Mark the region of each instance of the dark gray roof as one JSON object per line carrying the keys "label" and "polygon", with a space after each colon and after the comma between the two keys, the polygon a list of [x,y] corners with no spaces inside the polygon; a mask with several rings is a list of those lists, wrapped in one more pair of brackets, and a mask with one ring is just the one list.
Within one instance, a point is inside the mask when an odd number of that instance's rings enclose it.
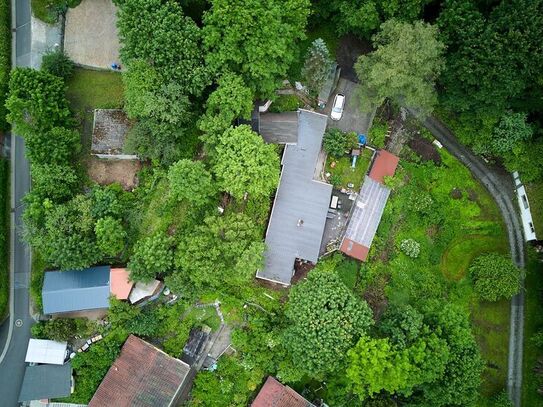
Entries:
{"label": "dark gray roof", "polygon": [[65,397],[70,395],[71,391],[71,363],[61,365],[45,365],[27,366],[19,396],[19,402],[44,399]]}
{"label": "dark gray roof", "polygon": [[378,182],[366,176],[358,196],[355,202],[345,235],[345,237],[366,247],[370,248],[372,242],[379,224],[387,201],[391,190]]}
{"label": "dark gray roof", "polygon": [[276,144],[289,144],[296,143],[298,138],[298,112],[285,112],[281,113],[260,113],[259,132],[266,142]]}
{"label": "dark gray roof", "polygon": [[43,310],[45,314],[107,308],[109,307],[110,285],[110,266],[99,266],[81,270],[59,271],[52,271],[46,272],[42,291],[43,305]]}
{"label": "dark gray roof", "polygon": [[[283,166],[280,181],[271,215],[265,240],[267,247],[265,254],[265,267],[257,272],[257,277],[287,285],[290,284],[295,259],[299,258],[313,262],[317,262],[332,190],[332,186],[313,179],[318,156],[327,122],[327,117],[321,114],[300,109],[298,119],[298,144],[286,146],[282,161]],[[298,226],[300,219],[304,223]]]}

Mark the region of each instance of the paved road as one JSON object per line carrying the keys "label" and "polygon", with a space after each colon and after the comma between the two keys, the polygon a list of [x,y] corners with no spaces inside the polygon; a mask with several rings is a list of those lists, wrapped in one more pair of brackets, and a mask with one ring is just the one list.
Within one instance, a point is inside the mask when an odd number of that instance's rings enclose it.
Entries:
{"label": "paved road", "polygon": [[[22,224],[22,213],[24,209],[22,199],[30,187],[30,177],[29,164],[24,153],[24,141],[19,137],[12,134],[11,153],[12,177],[12,218],[11,247],[11,283],[10,318],[0,328],[0,338],[5,339],[0,345],[0,373],[1,405],[7,407],[17,406],[18,396],[24,373],[26,348],[30,337],[30,328],[34,321],[29,314],[29,298],[30,254],[29,247],[20,239],[19,234]],[[15,24],[17,29],[15,45],[12,60],[18,66],[28,66],[31,59],[30,0],[12,0],[12,8],[15,13]]]}
{"label": "paved road", "polygon": [[[506,226],[512,259],[521,268],[525,268],[524,239],[517,211],[512,197],[514,189],[512,179],[505,179],[494,170],[486,165],[482,160],[461,144],[457,140],[451,131],[437,119],[430,117],[423,122],[426,128],[442,143],[444,147],[462,162],[487,189],[498,205]],[[507,388],[508,394],[515,407],[521,407],[522,382],[523,333],[524,329],[524,278],[520,293],[513,297],[511,303],[511,310]]]}

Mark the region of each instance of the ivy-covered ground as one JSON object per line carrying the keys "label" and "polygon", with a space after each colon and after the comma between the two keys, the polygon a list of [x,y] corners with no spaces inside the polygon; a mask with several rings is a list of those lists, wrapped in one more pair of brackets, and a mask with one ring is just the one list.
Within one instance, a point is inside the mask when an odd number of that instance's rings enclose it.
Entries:
{"label": "ivy-covered ground", "polygon": [[[509,319],[509,301],[490,303],[476,299],[466,272],[471,260],[480,254],[487,252],[507,253],[507,241],[498,210],[491,198],[480,184],[472,178],[468,170],[443,149],[439,150],[441,164],[437,165],[430,161],[425,162],[417,155],[406,147],[403,151],[393,190],[372,248],[369,261],[363,265],[358,284],[362,295],[369,301],[377,315],[383,310],[388,302],[413,304],[429,298],[445,298],[448,302],[460,305],[470,314],[474,332],[486,363],[481,394],[486,397],[499,393],[503,388],[506,379]],[[410,258],[399,251],[399,243],[405,239],[413,239],[420,244],[420,255],[416,258]]]}

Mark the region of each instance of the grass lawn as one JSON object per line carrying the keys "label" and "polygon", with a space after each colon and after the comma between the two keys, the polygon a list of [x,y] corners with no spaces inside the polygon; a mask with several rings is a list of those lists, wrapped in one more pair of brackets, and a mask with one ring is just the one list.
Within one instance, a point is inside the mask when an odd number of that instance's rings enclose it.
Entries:
{"label": "grass lawn", "polygon": [[[346,188],[349,183],[354,184],[354,190],[358,191],[364,179],[364,177],[369,167],[372,155],[372,151],[368,149],[363,149],[360,156],[358,157],[354,170],[351,165],[352,161],[352,156],[338,158],[330,156],[327,157],[325,172],[334,175],[339,175],[341,179],[340,184],[335,186],[341,188],[341,187]],[[334,168],[330,165],[335,162]]]}
{"label": "grass lawn", "polygon": [[543,396],[537,393],[537,389],[541,386],[541,380],[534,375],[533,369],[538,359],[543,355],[543,351],[535,345],[531,340],[534,334],[543,329],[543,301],[542,297],[543,289],[543,264],[537,261],[535,253],[530,253],[525,284],[526,289],[525,304],[524,346],[523,363],[523,385],[522,406],[539,407],[543,406]]}
{"label": "grass lawn", "polygon": [[541,239],[543,235],[543,182],[538,183],[533,183],[526,186],[529,203],[535,229],[539,239]]}
{"label": "grass lawn", "polygon": [[497,302],[476,301],[471,308],[472,313],[471,318],[474,333],[482,354],[486,362],[486,366],[483,375],[483,382],[481,390],[482,399],[479,403],[480,406],[493,405],[488,403],[488,398],[494,396],[499,393],[504,389],[507,370],[508,358],[510,303],[507,299]]}
{"label": "grass lawn", "polygon": [[[444,149],[439,151],[442,161],[441,165],[437,166],[431,162],[410,161],[411,154],[406,148],[397,171],[402,184],[395,188],[388,202],[370,253],[370,260],[363,267],[361,277],[369,280],[370,288],[380,281],[385,283],[384,291],[389,302],[417,304],[428,299],[434,298],[457,305],[469,313],[473,332],[487,366],[483,374],[483,383],[480,390],[481,398],[480,406],[490,406],[490,398],[503,390],[506,382],[509,320],[509,301],[493,303],[479,301],[474,295],[470,280],[466,275],[471,260],[481,253],[497,251],[504,254],[508,252],[507,239],[498,208],[486,191],[471,175],[469,171]],[[420,245],[420,255],[414,259],[407,256],[398,249],[401,241],[409,238],[416,240]]]}
{"label": "grass lawn", "polygon": [[10,170],[9,161],[2,158],[0,161],[0,206],[1,210],[0,225],[0,323],[7,316],[9,308],[9,298],[10,276],[9,262],[10,244]]}
{"label": "grass lawn", "polygon": [[73,110],[81,123],[83,152],[87,152],[90,148],[92,131],[93,115],[93,110],[99,108],[110,109],[123,107],[123,86],[120,73],[105,71],[100,71],[81,68],[76,68],[73,74],[67,81],[67,88],[66,95]]}

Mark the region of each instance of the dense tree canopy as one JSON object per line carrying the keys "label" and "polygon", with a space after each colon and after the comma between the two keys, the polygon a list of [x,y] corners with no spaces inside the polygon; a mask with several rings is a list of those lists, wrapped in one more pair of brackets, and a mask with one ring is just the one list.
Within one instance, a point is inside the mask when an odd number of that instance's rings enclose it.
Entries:
{"label": "dense tree canopy", "polygon": [[294,365],[310,377],[321,378],[327,373],[334,372],[344,366],[346,353],[356,342],[360,335],[364,334],[373,323],[371,310],[365,302],[355,297],[335,273],[333,263],[324,263],[308,274],[307,280],[299,283],[291,289],[286,310],[288,326],[285,332],[283,341],[285,346],[292,356]]}
{"label": "dense tree canopy", "polygon": [[444,46],[437,38],[437,31],[436,27],[420,22],[411,24],[393,20],[389,20],[381,25],[381,30],[374,38],[375,51],[367,55],[361,55],[355,67],[357,74],[361,81],[363,110],[370,111],[371,106],[378,106],[387,98],[418,111],[422,114],[431,112],[437,101],[437,96],[434,85],[443,65],[442,57]]}
{"label": "dense tree canopy", "polygon": [[70,121],[70,113],[64,93],[64,82],[61,78],[43,71],[36,70],[29,68],[17,68],[11,74],[9,86],[9,94],[6,102],[6,106],[9,112],[7,118],[17,133],[23,137],[48,131],[54,127],[63,127]]}
{"label": "dense tree canopy", "polygon": [[98,219],[95,225],[95,231],[98,248],[107,256],[113,257],[119,254],[124,248],[127,236],[121,221],[108,216],[104,218]]}
{"label": "dense tree canopy", "polygon": [[308,49],[303,69],[302,70],[302,75],[305,79],[305,83],[312,94],[318,94],[326,81],[335,62],[331,58],[330,53],[323,39],[319,38],[313,41]]}
{"label": "dense tree canopy", "polygon": [[76,131],[68,128],[60,127],[55,127],[48,131],[34,133],[26,135],[25,140],[25,150],[28,157],[33,163],[48,164],[71,164],[71,158],[79,152],[81,147],[80,140],[80,134]]}
{"label": "dense tree canopy", "polygon": [[207,286],[216,287],[226,284],[238,286],[247,283],[251,279],[258,268],[262,266],[264,247],[254,222],[248,216],[241,213],[234,213],[223,216],[212,216],[205,218],[202,224],[183,236],[177,249],[175,261],[176,265],[179,269],[170,279],[169,285],[174,289],[180,292],[184,290],[183,282],[188,282],[197,287],[203,287]]}
{"label": "dense tree canopy", "polygon": [[230,71],[241,75],[247,85],[261,97],[270,96],[281,80],[285,78],[287,71],[295,56],[293,49],[297,40],[305,38],[305,27],[309,11],[309,0],[252,0],[248,1],[230,0],[211,0],[211,9],[204,14],[204,25],[203,32],[205,48],[207,52],[206,61],[213,72],[219,73]]}
{"label": "dense tree canopy", "polygon": [[266,144],[261,136],[252,131],[248,125],[242,125],[237,127],[228,129],[220,138],[214,159],[213,171],[219,183],[220,188],[238,199],[243,198],[246,193],[255,197],[269,196],[277,186],[279,178],[279,158],[274,145]]}
{"label": "dense tree canopy", "polygon": [[172,269],[173,263],[173,250],[172,248],[173,242],[172,238],[160,233],[139,240],[134,246],[133,253],[127,266],[130,271],[130,278],[134,281],[148,282],[155,278],[158,274],[166,274]]}
{"label": "dense tree canopy", "polygon": [[207,171],[203,162],[185,159],[177,162],[170,167],[168,173],[168,177],[170,188],[170,195],[175,201],[186,200],[195,205],[200,205],[205,204],[208,200],[216,191],[215,185],[210,173]]}

